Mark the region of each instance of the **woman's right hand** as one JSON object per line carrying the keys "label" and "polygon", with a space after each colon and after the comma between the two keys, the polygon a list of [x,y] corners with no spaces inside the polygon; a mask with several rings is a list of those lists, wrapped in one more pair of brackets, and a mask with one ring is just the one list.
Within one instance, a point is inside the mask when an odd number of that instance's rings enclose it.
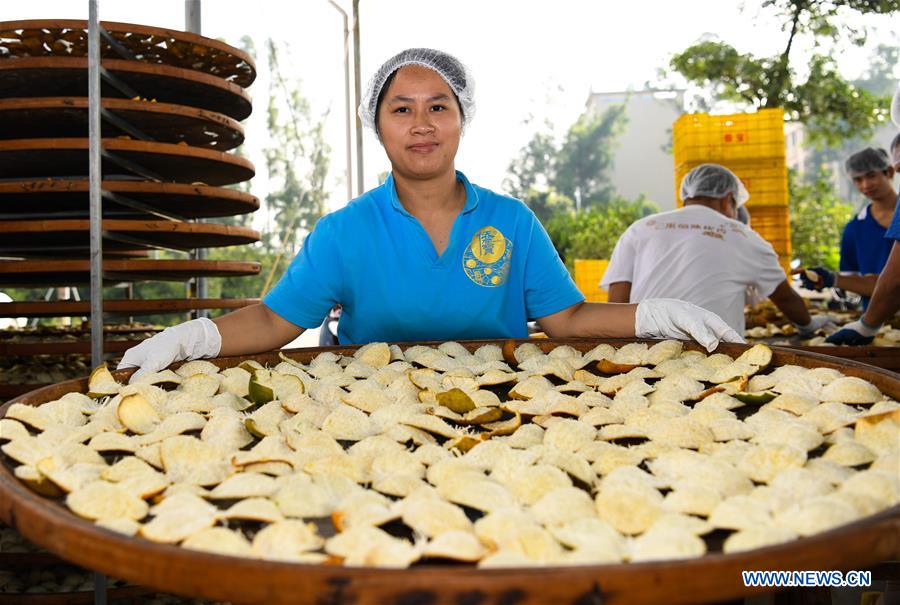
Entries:
{"label": "woman's right hand", "polygon": [[717,315],[696,305],[681,300],[660,298],[658,299],[646,299],[638,304],[635,314],[635,335],[639,338],[663,338],[692,339],[704,346],[708,352],[713,352],[720,342],[745,343],[744,339]]}
{"label": "woman's right hand", "polygon": [[139,368],[129,380],[133,381],[142,374],[157,372],[177,361],[216,357],[220,352],[222,340],[216,324],[207,318],[200,318],[170,327],[126,351],[117,369]]}

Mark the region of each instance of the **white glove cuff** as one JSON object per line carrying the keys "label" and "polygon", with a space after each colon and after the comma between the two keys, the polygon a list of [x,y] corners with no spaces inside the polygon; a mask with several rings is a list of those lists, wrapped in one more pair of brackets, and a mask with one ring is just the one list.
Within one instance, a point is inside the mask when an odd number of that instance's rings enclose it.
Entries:
{"label": "white glove cuff", "polygon": [[651,325],[655,328],[655,323],[652,319],[652,314],[649,309],[650,306],[647,300],[638,303],[635,312],[635,324],[634,329],[636,338],[649,338],[653,332]]}
{"label": "white glove cuff", "polygon": [[867,324],[861,319],[852,324],[852,328],[863,336],[873,338],[879,333],[881,326],[871,326]]}
{"label": "white glove cuff", "polygon": [[198,331],[197,337],[193,339],[192,346],[187,359],[193,359],[217,357],[221,349],[221,336],[215,323],[207,318],[200,318],[195,320]]}

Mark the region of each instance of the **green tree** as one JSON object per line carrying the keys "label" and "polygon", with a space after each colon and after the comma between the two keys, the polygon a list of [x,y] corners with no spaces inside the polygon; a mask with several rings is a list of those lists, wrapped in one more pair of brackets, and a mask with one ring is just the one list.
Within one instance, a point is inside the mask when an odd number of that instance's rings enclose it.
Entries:
{"label": "green tree", "polygon": [[656,205],[641,197],[633,201],[617,197],[601,206],[593,207],[583,212],[565,212],[559,213],[546,223],[548,234],[561,257],[571,272],[575,259],[609,259],[618,239],[633,222],[658,211]]}
{"label": "green tree", "polygon": [[557,192],[552,188],[545,186],[539,189],[535,187],[528,190],[521,197],[517,196],[532,210],[540,221],[545,224],[555,216],[560,213],[575,212],[575,202],[570,198]]}
{"label": "green tree", "polygon": [[[885,97],[892,95],[896,85],[900,68],[900,49],[892,45],[880,44],[874,49],[869,58],[867,68],[858,79],[853,80],[853,85],[859,89],[867,91],[874,95]],[[835,162],[841,165],[846,158],[865,147],[874,145],[868,133],[843,139],[839,144],[821,146],[811,149],[807,157],[804,179],[811,182],[819,175],[818,167]]]}
{"label": "green tree", "polygon": [[330,162],[330,148],[324,140],[324,127],[326,115],[314,116],[310,102],[302,94],[299,80],[284,77],[279,60],[281,48],[270,38],[267,42],[269,54],[270,84],[267,114],[270,145],[266,147],[265,154],[270,182],[270,191],[265,200],[268,214],[274,217],[275,229],[264,235],[263,240],[266,251],[284,250],[290,261],[299,246],[302,234],[311,230],[319,218],[324,214],[327,195],[325,182]]}
{"label": "green tree", "polygon": [[[223,217],[218,217],[207,219],[208,222],[212,222],[229,225],[248,227],[252,225],[253,214],[250,213]],[[250,36],[245,35],[240,40],[238,46],[255,60],[257,59],[255,44]],[[237,184],[226,186],[228,188],[248,193],[251,191],[250,181],[245,181]],[[244,150],[245,143],[243,143],[232,151],[234,154],[241,157],[246,157]]]}
{"label": "green tree", "polygon": [[[268,141],[263,150],[269,175],[269,193],[261,205],[270,218],[258,244],[207,250],[207,257],[212,260],[238,260],[260,262],[261,269],[258,275],[209,279],[208,294],[211,298],[251,298],[263,296],[278,280],[296,253],[304,235],[324,213],[326,197],[325,183],[330,161],[330,149],[324,139],[324,123],[326,115],[315,116],[308,100],[303,96],[299,80],[285,76],[279,61],[284,49],[270,38],[266,44],[270,74],[267,108]],[[184,296],[184,285],[177,282],[143,282],[135,285],[134,296],[141,298],[180,298]],[[163,325],[175,323],[182,320],[181,316],[154,315],[140,319]],[[229,224],[248,225],[252,222],[252,214],[236,217],[227,217],[219,221]],[[185,258],[181,253],[163,251],[158,253],[160,258]],[[242,47],[252,55],[256,54],[251,40],[246,38],[242,40]],[[124,297],[124,290],[110,290],[110,297]],[[247,191],[246,182],[235,187]]]}
{"label": "green tree", "polygon": [[568,130],[561,142],[552,134],[552,125],[545,122],[543,130],[537,131],[508,166],[508,175],[503,184],[505,191],[526,203],[543,222],[556,213],[600,205],[615,197],[609,174],[612,167],[614,141],[624,126],[624,105],[616,105],[601,113],[589,112],[582,114]]}
{"label": "green tree", "polygon": [[[745,104],[757,108],[783,107],[789,119],[801,121],[807,126],[812,140],[821,143],[834,143],[854,135],[867,135],[887,119],[888,99],[856,86],[842,77],[838,71],[833,56],[839,42],[846,39],[859,46],[865,42],[866,31],[846,25],[846,14],[851,13],[888,15],[900,11],[900,0],[765,0],[761,6],[775,11],[782,20],[786,39],[784,49],[774,56],[762,57],[740,52],[726,42],[707,40],[694,44],[672,58],[670,66],[691,82],[710,90],[715,98]],[[803,60],[809,73],[803,80],[792,65],[792,52],[799,37],[806,37],[814,43],[814,52]]]}
{"label": "green tree", "polygon": [[617,136],[625,126],[624,105],[614,105],[602,113],[586,112],[570,127],[562,144],[555,162],[555,170],[550,184],[560,193],[575,200],[576,208],[581,209],[604,202],[612,197],[614,190],[609,174],[613,161],[613,144]]}
{"label": "green tree", "polygon": [[793,258],[800,260],[802,266],[824,266],[834,270],[838,269],[840,257],[840,242],[843,229],[854,213],[854,209],[834,193],[828,171],[820,170],[814,179],[809,181],[801,181],[792,170],[789,175],[791,244]]}
{"label": "green tree", "polygon": [[[504,188],[508,194],[524,201],[531,191],[545,189],[550,185],[549,181],[554,173],[554,162],[559,150],[556,140],[551,131],[553,125],[544,123],[545,130],[536,132],[528,143],[520,150],[519,155],[512,160],[507,169],[508,175],[503,184]],[[531,126],[530,121],[526,121],[525,126]]]}
{"label": "green tree", "polygon": [[870,55],[867,67],[861,76],[852,82],[854,86],[881,97],[893,95],[897,85],[898,78],[897,74],[900,67],[900,48],[895,44],[878,44]]}

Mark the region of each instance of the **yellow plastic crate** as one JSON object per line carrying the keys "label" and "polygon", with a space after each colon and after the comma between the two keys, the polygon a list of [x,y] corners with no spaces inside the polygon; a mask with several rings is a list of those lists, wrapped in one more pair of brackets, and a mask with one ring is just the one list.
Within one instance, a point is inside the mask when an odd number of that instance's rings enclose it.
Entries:
{"label": "yellow plastic crate", "polygon": [[608,298],[608,292],[598,286],[609,264],[609,260],[587,259],[575,259],[574,264],[576,285],[586,298],[587,302],[607,302]]}
{"label": "yellow plastic crate", "polygon": [[675,164],[714,162],[721,163],[731,160],[753,160],[765,158],[784,158],[786,154],[784,130],[784,111],[780,108],[759,110],[755,113],[712,115],[706,113],[684,114],[676,120],[673,126],[673,147]]}
{"label": "yellow plastic crate", "polygon": [[[789,201],[788,190],[788,179],[787,166],[784,158],[775,158],[749,161],[730,161],[716,162],[728,168],[738,176],[747,188],[750,195],[748,206],[751,209],[758,206],[770,207],[777,206],[787,206]],[[681,179],[692,169],[698,165],[707,162],[688,162],[676,166],[675,175],[675,188],[678,207],[683,204],[680,194]]]}
{"label": "yellow plastic crate", "polygon": [[791,253],[792,255],[789,209],[783,206],[762,206],[760,207],[749,208],[750,216],[750,226],[772,245],[779,257],[779,261],[786,273],[790,272]]}

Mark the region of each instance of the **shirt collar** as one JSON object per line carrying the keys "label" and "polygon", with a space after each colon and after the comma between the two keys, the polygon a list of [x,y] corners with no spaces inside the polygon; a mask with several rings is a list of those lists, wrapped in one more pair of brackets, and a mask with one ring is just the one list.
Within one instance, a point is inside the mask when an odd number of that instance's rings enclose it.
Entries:
{"label": "shirt collar", "polygon": [[[462,172],[457,170],[456,173],[456,180],[463,183],[466,193],[466,199],[461,214],[467,214],[474,210],[478,205],[479,201],[478,194],[467,178]],[[390,173],[383,185],[389,191],[391,205],[395,210],[406,216],[412,216],[405,208],[400,201],[397,192],[392,173]]]}
{"label": "shirt collar", "polygon": [[690,211],[694,209],[702,209],[706,211],[714,213],[720,216],[725,217],[716,210],[702,204],[691,204],[683,206],[678,210],[686,211]]}

